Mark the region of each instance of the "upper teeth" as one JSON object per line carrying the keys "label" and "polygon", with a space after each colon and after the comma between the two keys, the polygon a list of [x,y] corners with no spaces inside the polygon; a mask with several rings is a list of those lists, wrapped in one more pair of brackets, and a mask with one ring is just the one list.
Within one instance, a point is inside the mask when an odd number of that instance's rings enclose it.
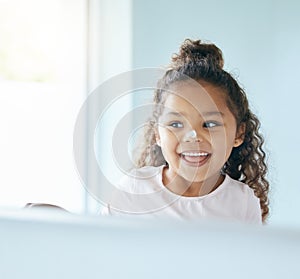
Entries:
{"label": "upper teeth", "polygon": [[183,152],[182,155],[187,156],[207,156],[208,154],[209,153],[201,152]]}

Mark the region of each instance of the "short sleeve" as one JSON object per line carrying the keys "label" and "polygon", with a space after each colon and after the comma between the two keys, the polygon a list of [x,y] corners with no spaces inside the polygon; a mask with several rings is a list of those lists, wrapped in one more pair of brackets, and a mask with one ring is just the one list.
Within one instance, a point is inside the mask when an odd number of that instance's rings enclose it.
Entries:
{"label": "short sleeve", "polygon": [[248,197],[248,201],[246,217],[246,222],[252,224],[262,224],[262,217],[260,203],[259,199],[256,197],[252,189],[249,189]]}

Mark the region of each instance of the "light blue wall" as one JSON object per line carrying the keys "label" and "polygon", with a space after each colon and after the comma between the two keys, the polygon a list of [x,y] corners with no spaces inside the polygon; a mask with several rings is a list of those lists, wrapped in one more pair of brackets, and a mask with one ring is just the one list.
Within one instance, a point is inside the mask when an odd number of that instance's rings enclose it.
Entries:
{"label": "light blue wall", "polygon": [[300,184],[298,180],[298,160],[300,156],[300,149],[298,145],[300,141],[298,107],[300,87],[299,67],[300,63],[300,38],[299,34],[300,20],[298,15],[300,10],[300,2],[295,0],[281,1],[262,0],[244,1],[235,0],[217,1],[190,0],[186,1],[174,0],[165,1],[157,0],[132,0],[132,7],[132,48],[133,68],[163,66],[167,64],[171,54],[177,51],[180,44],[186,38],[199,38],[211,41],[218,45],[223,51],[225,58],[225,66],[227,70],[234,73],[246,90],[254,112],[260,117],[269,153],[269,161],[271,188],[271,214],[269,222],[277,225],[300,226],[300,204],[298,200],[300,196]]}

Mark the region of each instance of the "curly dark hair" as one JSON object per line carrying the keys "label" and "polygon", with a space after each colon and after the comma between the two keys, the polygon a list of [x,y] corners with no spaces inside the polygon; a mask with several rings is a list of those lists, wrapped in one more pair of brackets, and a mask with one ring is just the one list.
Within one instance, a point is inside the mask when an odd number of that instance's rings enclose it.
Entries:
{"label": "curly dark hair", "polygon": [[164,75],[159,82],[154,94],[154,101],[157,105],[150,120],[145,129],[143,144],[136,163],[139,168],[148,165],[156,166],[167,164],[162,154],[160,147],[156,145],[155,130],[161,112],[159,104],[163,104],[166,94],[164,94],[172,83],[190,78],[199,82],[203,81],[219,88],[226,93],[227,106],[233,114],[236,120],[238,129],[243,124],[245,128],[244,141],[240,146],[234,147],[228,160],[223,167],[222,171],[231,177],[244,183],[254,190],[255,195],[259,198],[261,209],[263,222],[265,222],[269,212],[269,202],[268,197],[269,187],[269,183],[266,178],[267,170],[266,159],[266,155],[262,148],[264,140],[261,134],[259,133],[260,123],[257,117],[251,112],[247,98],[245,93],[236,80],[227,71],[223,70],[224,62],[221,50],[213,44],[203,43],[199,40],[194,40],[186,39],[182,45],[178,54],[174,54],[172,61]]}

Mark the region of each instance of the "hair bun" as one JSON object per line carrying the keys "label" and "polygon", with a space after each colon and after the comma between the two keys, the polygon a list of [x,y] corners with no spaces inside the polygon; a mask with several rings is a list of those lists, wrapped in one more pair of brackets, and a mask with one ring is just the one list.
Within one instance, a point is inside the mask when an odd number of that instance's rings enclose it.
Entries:
{"label": "hair bun", "polygon": [[175,54],[172,58],[172,62],[176,65],[173,66],[180,66],[184,64],[191,63],[195,63],[200,65],[204,63],[214,67],[222,69],[224,65],[224,62],[222,52],[218,47],[213,44],[202,43],[201,40],[196,40],[194,41],[190,39],[186,39],[182,45],[180,49],[179,54]]}

